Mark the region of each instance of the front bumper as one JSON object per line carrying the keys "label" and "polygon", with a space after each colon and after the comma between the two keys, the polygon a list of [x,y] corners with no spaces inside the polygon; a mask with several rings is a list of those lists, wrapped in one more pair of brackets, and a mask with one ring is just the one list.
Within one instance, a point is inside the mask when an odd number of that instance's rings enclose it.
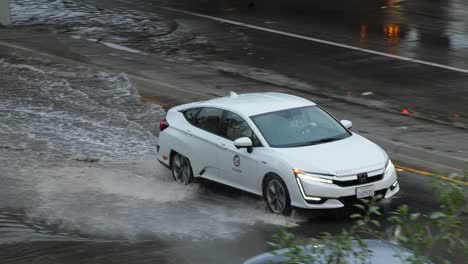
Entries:
{"label": "front bumper", "polygon": [[[336,184],[324,183],[296,178],[298,188],[302,199],[293,205],[304,208],[323,209],[327,209],[340,208],[345,206],[354,204],[358,200],[356,196],[356,188],[366,186],[373,185],[374,189],[374,195],[382,195],[383,198],[389,198],[395,195],[400,189],[397,180],[397,175],[393,166],[385,173],[383,173],[380,180],[375,181],[368,183],[359,184],[351,186],[343,187]],[[370,175],[370,179],[373,177],[377,177],[377,175]]]}

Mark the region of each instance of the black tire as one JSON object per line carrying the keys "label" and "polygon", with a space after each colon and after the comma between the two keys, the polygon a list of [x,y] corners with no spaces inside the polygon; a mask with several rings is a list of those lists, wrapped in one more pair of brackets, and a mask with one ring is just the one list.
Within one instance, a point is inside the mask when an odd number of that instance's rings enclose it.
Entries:
{"label": "black tire", "polygon": [[292,211],[291,202],[289,192],[286,185],[282,179],[277,175],[269,175],[265,182],[263,186],[263,196],[265,201],[268,208],[271,212],[276,214],[289,216]]}
{"label": "black tire", "polygon": [[174,179],[177,183],[187,185],[193,182],[194,180],[193,171],[190,162],[188,158],[178,153],[176,153],[173,157],[172,161],[171,162],[171,169]]}

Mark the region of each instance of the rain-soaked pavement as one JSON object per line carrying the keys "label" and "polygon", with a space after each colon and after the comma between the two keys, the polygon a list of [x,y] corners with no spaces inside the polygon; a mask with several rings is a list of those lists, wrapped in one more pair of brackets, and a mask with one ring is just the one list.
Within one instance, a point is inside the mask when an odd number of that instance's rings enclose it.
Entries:
{"label": "rain-soaked pavement", "polygon": [[[409,109],[413,114],[444,121],[466,127],[468,115],[466,82],[468,84],[468,6],[465,0],[427,1],[360,0],[343,2],[339,0],[325,1],[312,1],[296,0],[292,1],[240,0],[177,0],[173,1],[157,0],[110,0],[100,1],[86,0],[105,7],[121,5],[151,13],[163,14],[181,25],[189,23],[193,36],[202,41],[205,55],[199,60],[228,62],[232,64],[227,71],[234,74],[242,74],[247,68],[268,70],[310,84],[323,93],[338,96],[359,97],[371,93],[367,98],[380,101],[383,108],[396,110]],[[164,10],[160,6],[167,6],[266,28],[370,50],[462,69],[465,73],[444,68],[410,62],[406,59],[397,59],[280,35],[194,16],[175,11]]]}
{"label": "rain-soaked pavement", "polygon": [[[155,161],[158,124],[165,112],[160,106],[141,101],[134,85],[125,74],[110,73],[87,66],[28,56],[0,49],[0,247],[0,263],[236,263],[267,250],[275,225],[295,226],[294,232],[303,237],[309,237],[323,231],[332,232],[349,224],[348,220],[335,220],[321,213],[297,211],[292,217],[275,216],[267,212],[261,199],[231,188],[205,181],[189,186],[181,186],[174,183],[168,170]],[[13,18],[17,27],[38,30],[52,30],[58,34],[66,34],[72,39],[101,43],[111,48],[138,54],[160,53],[182,63],[193,61],[224,61],[219,70],[235,74],[250,67],[268,72],[270,77],[279,72],[296,79],[295,85],[308,88],[307,83],[319,84],[321,91],[359,96],[371,90],[382,104],[410,107],[412,111],[441,112],[435,118],[452,122],[448,115],[457,114],[456,122],[465,123],[467,75],[323,46],[208,21],[159,9],[153,4],[168,4],[169,1],[123,1],[13,0]],[[253,10],[246,1],[180,1],[170,1],[171,5],[284,30],[292,30],[345,43],[355,45],[355,37],[364,38],[366,47],[466,68],[466,16],[445,15],[450,12],[463,12],[463,1],[445,1],[437,8],[430,3],[404,1],[385,5],[380,2],[358,1],[365,9],[341,6],[336,13],[329,11],[339,5],[333,2],[311,4],[304,1],[289,1],[284,8],[289,12],[278,12],[275,6],[264,8],[266,1],[255,1]],[[420,175],[400,172],[402,191],[386,208],[390,209],[404,202],[424,213],[435,209],[430,194],[430,180]],[[389,23],[399,25],[399,34],[382,36],[381,26]],[[446,45],[438,30],[449,34],[450,50]],[[300,10],[300,4],[305,4],[313,15]],[[446,11],[432,16],[433,9]],[[365,20],[355,23],[360,16]]]}
{"label": "rain-soaked pavement", "polygon": [[[261,199],[237,190],[204,180],[189,186],[182,186],[174,183],[168,170],[154,160],[158,120],[165,114],[159,106],[140,101],[133,85],[124,74],[107,73],[92,68],[25,56],[18,53],[2,52],[0,64],[0,162],[2,166],[0,181],[0,263],[66,264],[71,263],[240,263],[247,258],[268,250],[266,242],[270,240],[276,225],[289,226],[301,237],[310,237],[324,231],[333,232],[350,224],[346,219],[334,219],[323,213],[296,211],[292,217],[277,216],[267,212]],[[433,210],[434,204],[429,193],[430,179],[401,171],[402,192],[385,207],[389,210],[404,202],[424,213]],[[391,230],[391,226],[383,226],[384,230]]]}
{"label": "rain-soaked pavement", "polygon": [[[468,71],[468,34],[467,3],[461,0],[427,1],[360,0],[343,3],[337,0],[327,1],[288,1],[204,0],[193,1],[179,0],[174,1],[154,0],[88,0],[82,1],[64,0],[50,1],[14,0],[12,6],[12,17],[15,25],[35,25],[36,29],[53,28],[55,32],[137,53],[156,53],[166,55],[174,59],[190,61],[194,60],[215,65],[223,72],[266,80],[255,72],[279,74],[309,85],[305,90],[316,91],[333,96],[362,100],[376,101],[380,108],[397,111],[408,110],[411,114],[441,121],[463,127],[468,127],[467,89],[468,73],[455,70]],[[276,34],[216,21],[161,8],[169,6],[271,29],[403,57],[398,59]],[[456,69],[439,67],[408,61],[408,59],[418,59],[428,63],[435,63]],[[274,78],[266,81],[276,82]]]}
{"label": "rain-soaked pavement", "polygon": [[[0,63],[0,113],[0,162],[2,166],[0,190],[0,241],[10,243],[2,247],[0,257],[1,263],[23,263],[40,256],[54,255],[34,263],[58,263],[76,250],[85,251],[94,246],[92,241],[109,250],[108,259],[122,246],[130,256],[121,261],[133,264],[134,252],[127,247],[145,250],[145,246],[137,248],[131,241],[140,241],[156,252],[144,260],[160,263],[168,256],[177,264],[187,260],[176,260],[177,256],[188,257],[187,253],[177,253],[180,247],[186,252],[196,253],[192,243],[203,241],[209,244],[214,240],[228,244],[245,235],[256,225],[294,224],[296,219],[269,215],[260,199],[218,186],[219,193],[211,191],[210,184],[183,186],[174,183],[168,170],[155,161],[157,125],[165,113],[159,106],[140,101],[133,86],[124,75],[107,73],[80,66],[69,66],[45,60],[3,53]],[[162,253],[159,243],[175,243],[171,253],[158,257]],[[59,241],[61,242],[34,243],[10,244],[12,241]],[[82,257],[97,258],[101,251],[93,251]],[[32,251],[24,256],[25,246]],[[70,256],[72,264],[80,261]]]}

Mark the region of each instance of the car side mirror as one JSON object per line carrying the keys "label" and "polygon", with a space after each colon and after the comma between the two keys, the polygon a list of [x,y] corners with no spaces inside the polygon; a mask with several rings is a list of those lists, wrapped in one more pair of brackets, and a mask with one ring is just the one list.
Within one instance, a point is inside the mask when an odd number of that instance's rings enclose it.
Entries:
{"label": "car side mirror", "polygon": [[238,149],[242,148],[246,148],[249,153],[251,153],[253,150],[253,144],[250,138],[246,137],[241,137],[243,138],[239,138],[234,141],[234,146]]}
{"label": "car side mirror", "polygon": [[348,120],[342,120],[340,121],[343,126],[348,129],[351,129],[352,127],[352,122]]}

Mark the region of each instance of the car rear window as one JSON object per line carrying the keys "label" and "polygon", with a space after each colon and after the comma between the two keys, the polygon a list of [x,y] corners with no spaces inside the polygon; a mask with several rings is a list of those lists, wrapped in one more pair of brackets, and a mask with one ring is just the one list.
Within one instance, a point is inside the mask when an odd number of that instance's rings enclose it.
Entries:
{"label": "car rear window", "polygon": [[217,135],[220,135],[220,126],[223,113],[223,110],[215,108],[210,108],[206,107],[208,108],[203,108],[196,117],[194,125],[199,128]]}
{"label": "car rear window", "polygon": [[201,109],[202,108],[190,108],[192,109],[185,110],[182,112],[187,121],[192,124],[195,124],[195,120],[198,114]]}

